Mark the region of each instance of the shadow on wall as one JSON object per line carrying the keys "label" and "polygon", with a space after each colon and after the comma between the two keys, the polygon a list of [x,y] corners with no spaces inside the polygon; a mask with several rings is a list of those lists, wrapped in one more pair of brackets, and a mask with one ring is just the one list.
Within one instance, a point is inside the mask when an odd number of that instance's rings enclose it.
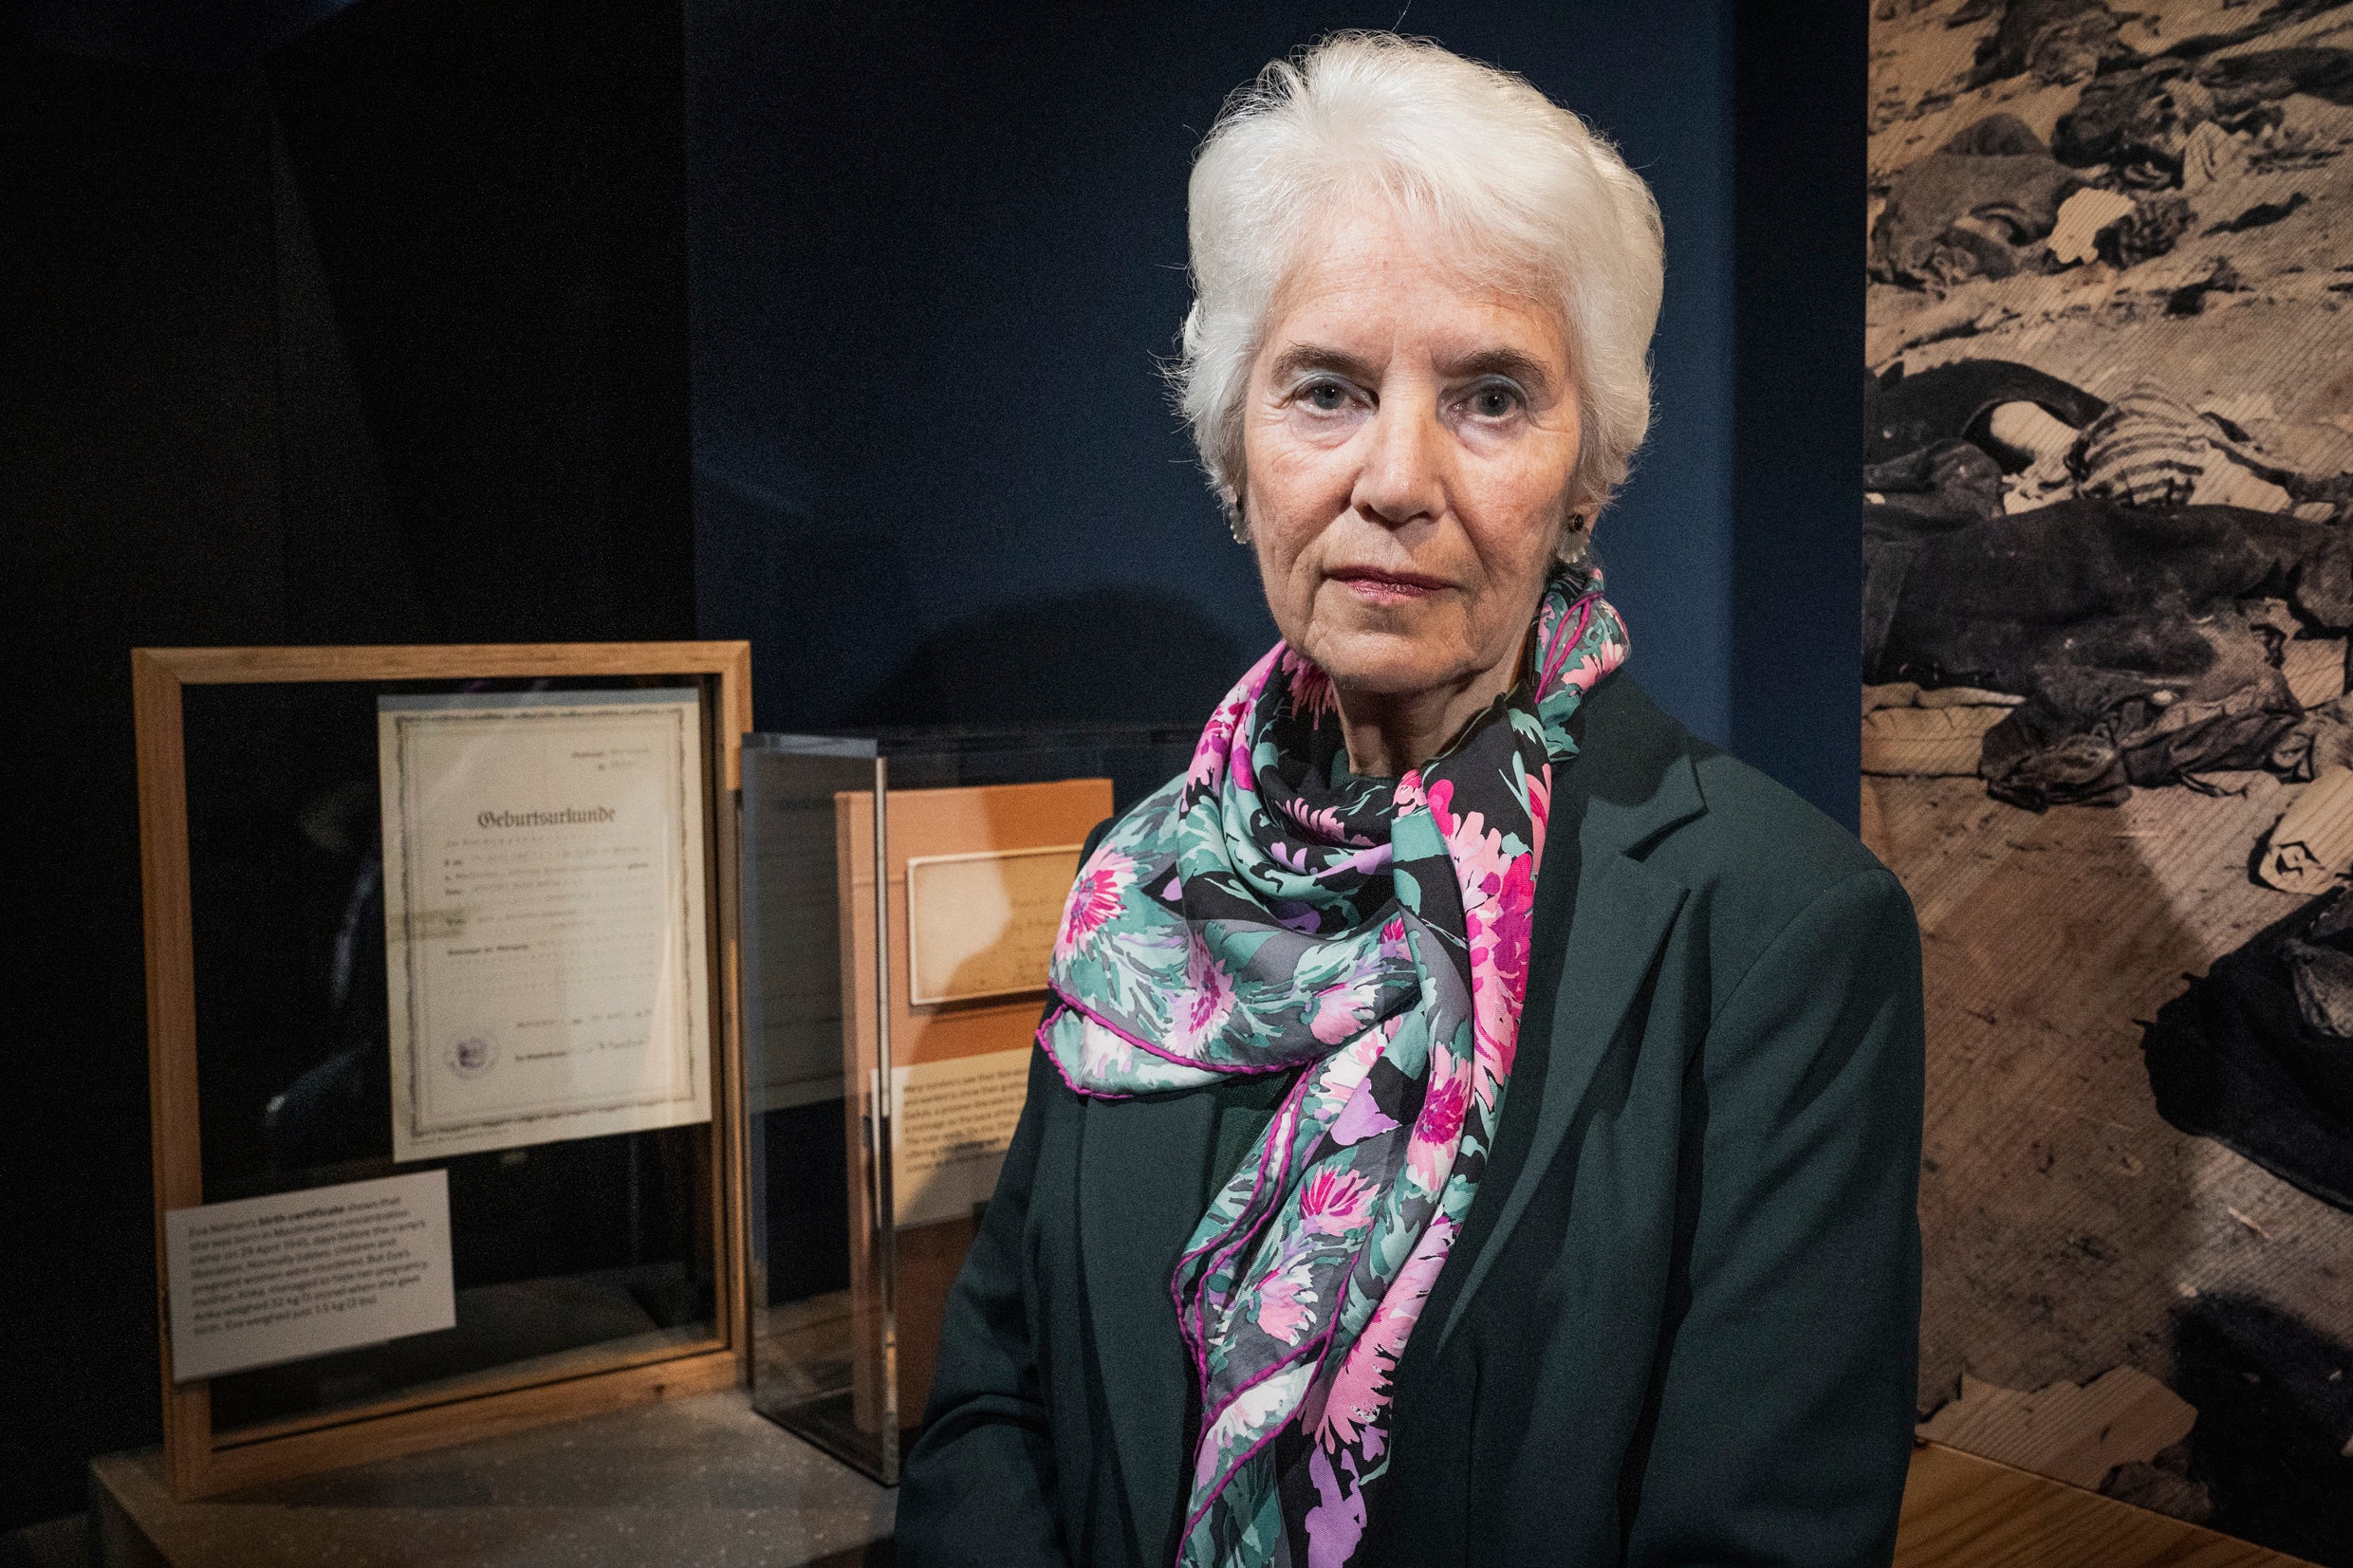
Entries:
{"label": "shadow on wall", "polygon": [[705,461],[696,471],[703,635],[751,638],[761,654],[754,682],[757,729],[785,731],[855,725],[1202,723],[1261,649],[1244,650],[1230,632],[1175,592],[1124,585],[1029,598],[957,618],[957,583],[936,580],[888,533],[849,525],[821,525],[802,501]]}
{"label": "shadow on wall", "polygon": [[707,459],[695,466],[697,632],[708,638],[750,638],[757,649],[753,683],[756,729],[787,732],[838,726],[872,682],[867,672],[895,666],[920,614],[917,566],[889,534],[848,522],[821,527],[806,501]]}
{"label": "shadow on wall", "polygon": [[859,724],[1204,722],[1243,671],[1249,658],[1226,631],[1176,595],[1129,587],[1018,600],[933,632],[852,711],[850,722]]}

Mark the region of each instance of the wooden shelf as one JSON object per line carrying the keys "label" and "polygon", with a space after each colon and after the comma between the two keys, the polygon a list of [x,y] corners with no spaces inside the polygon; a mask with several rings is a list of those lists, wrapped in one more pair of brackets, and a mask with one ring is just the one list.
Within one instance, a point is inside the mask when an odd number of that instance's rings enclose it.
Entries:
{"label": "wooden shelf", "polygon": [[2310,1568],[2303,1560],[1937,1444],[1923,1444],[1915,1450],[1899,1526],[1895,1568]]}

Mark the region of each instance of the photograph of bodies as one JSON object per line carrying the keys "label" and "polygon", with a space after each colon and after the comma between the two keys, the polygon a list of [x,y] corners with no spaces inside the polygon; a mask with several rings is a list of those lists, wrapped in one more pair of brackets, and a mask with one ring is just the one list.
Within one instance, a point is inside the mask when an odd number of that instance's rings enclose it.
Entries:
{"label": "photograph of bodies", "polygon": [[2353,710],[2345,667],[2353,601],[2353,6],[2101,0],[1879,0],[1871,32],[1862,729],[1864,836],[1912,892],[1924,933],[1928,1024],[1922,1434],[2325,1563],[2353,1563]]}

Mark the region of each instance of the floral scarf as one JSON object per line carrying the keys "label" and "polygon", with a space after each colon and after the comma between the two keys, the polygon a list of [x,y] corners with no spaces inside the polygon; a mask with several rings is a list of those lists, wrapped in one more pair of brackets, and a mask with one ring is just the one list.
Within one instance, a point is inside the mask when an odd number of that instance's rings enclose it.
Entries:
{"label": "floral scarf", "polygon": [[1626,657],[1627,636],[1593,569],[1563,569],[1547,584],[1524,676],[1439,757],[1392,782],[1349,774],[1329,677],[1280,642],[1242,679],[1210,719],[1190,769],[1122,816],[1080,870],[1049,966],[1054,999],[1039,1042],[1075,1092],[1103,1098],[1194,1088],[1229,1075],[1302,1071],[1260,1143],[1214,1200],[1178,1260],[1171,1288],[1199,1386],[1201,1415],[1179,1568],[1342,1567],[1363,1539],[1371,1491],[1387,1467],[1390,1376],[1473,1198],[1492,1141],[1513,1061],[1554,762],[1575,754],[1566,723],[1587,691]]}

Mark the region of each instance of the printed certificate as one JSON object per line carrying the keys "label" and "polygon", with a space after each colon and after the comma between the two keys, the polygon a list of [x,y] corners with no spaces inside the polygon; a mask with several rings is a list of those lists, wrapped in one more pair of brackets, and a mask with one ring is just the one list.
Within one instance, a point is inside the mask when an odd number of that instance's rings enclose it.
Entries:
{"label": "printed certificate", "polygon": [[667,691],[380,696],[379,708],[395,1160],[409,1161],[711,1119],[704,786],[697,692]]}

